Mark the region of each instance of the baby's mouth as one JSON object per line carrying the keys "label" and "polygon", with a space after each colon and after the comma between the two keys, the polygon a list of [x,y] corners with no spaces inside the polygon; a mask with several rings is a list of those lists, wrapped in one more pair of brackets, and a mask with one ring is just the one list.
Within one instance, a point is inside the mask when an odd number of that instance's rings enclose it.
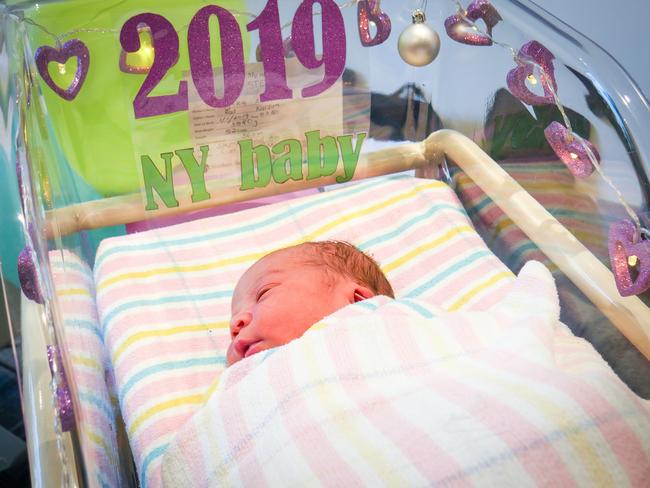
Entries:
{"label": "baby's mouth", "polygon": [[235,349],[240,356],[240,357],[245,358],[250,356],[256,353],[261,351],[261,340],[255,339],[249,339],[245,340],[240,340],[235,343]]}
{"label": "baby's mouth", "polygon": [[257,353],[261,351],[261,341],[256,341],[258,342],[253,343],[246,347],[244,351],[244,356],[245,358]]}

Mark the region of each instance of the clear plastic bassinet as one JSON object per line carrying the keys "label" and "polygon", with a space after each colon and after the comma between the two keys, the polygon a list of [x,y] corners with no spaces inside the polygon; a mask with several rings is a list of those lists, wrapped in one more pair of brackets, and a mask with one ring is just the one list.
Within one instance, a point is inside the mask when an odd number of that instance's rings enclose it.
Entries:
{"label": "clear plastic bassinet", "polygon": [[[636,394],[650,399],[650,218],[649,143],[650,113],[646,99],[618,63],[594,43],[527,0],[339,1],[225,0],[217,3],[129,0],[112,4],[90,0],[11,2],[0,7],[0,97],[2,113],[2,277],[11,335],[19,373],[32,480],[38,486],[136,486],[146,462],[133,455],[121,409],[123,398],[111,367],[116,352],[105,348],[104,310],[97,306],[97,248],[103,240],[198,219],[309,197],[368,178],[397,173],[440,179],[452,187],[476,230],[495,255],[515,274],[530,259],[547,264],[558,284],[563,321],[576,335],[586,338]],[[167,444],[160,442],[150,455],[160,455]]]}

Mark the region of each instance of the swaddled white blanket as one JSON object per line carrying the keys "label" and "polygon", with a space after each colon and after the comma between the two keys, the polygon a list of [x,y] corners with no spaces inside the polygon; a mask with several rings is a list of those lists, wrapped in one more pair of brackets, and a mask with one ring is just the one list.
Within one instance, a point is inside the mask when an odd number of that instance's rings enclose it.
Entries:
{"label": "swaddled white blanket", "polygon": [[244,359],[227,370],[201,410],[184,426],[167,450],[162,463],[163,483],[169,487],[295,485],[368,486],[470,485],[478,483],[491,486],[647,486],[650,482],[650,405],[637,397],[618,379],[587,342],[574,337],[560,322],[555,286],[548,271],[537,262],[525,265],[506,300],[486,312],[440,312],[420,303],[380,297],[341,309],[291,344]]}

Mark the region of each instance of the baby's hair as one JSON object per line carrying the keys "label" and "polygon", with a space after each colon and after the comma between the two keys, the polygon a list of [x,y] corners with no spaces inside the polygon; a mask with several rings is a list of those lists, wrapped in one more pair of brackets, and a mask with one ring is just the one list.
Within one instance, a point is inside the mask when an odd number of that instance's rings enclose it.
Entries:
{"label": "baby's hair", "polygon": [[323,265],[335,274],[350,277],[358,284],[366,287],[378,295],[384,295],[394,298],[394,292],[388,280],[375,260],[348,242],[342,241],[329,240],[327,241],[309,242],[303,243],[299,247],[303,246],[313,252],[306,262],[308,264]]}

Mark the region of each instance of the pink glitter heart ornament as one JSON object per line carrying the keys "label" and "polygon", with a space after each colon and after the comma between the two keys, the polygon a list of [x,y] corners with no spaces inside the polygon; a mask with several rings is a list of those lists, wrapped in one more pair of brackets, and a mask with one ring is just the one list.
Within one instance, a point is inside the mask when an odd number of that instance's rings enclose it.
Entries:
{"label": "pink glitter heart ornament", "polygon": [[[478,46],[489,46],[493,44],[491,37],[493,27],[502,19],[495,7],[487,0],[474,0],[468,7],[464,18],[459,12],[447,18],[444,23],[446,31],[449,37],[454,40],[461,43]],[[481,18],[485,23],[486,27],[486,34],[479,32],[466,18],[474,22]]]}
{"label": "pink glitter heart ornament", "polygon": [[[359,0],[358,5],[358,27],[361,44],[366,47],[378,45],[384,42],[390,35],[392,24],[389,16],[381,10],[380,4],[380,0]],[[371,37],[369,23],[374,22],[376,29],[375,37]]]}
{"label": "pink glitter heart ornament", "polygon": [[[650,241],[641,239],[633,222],[628,219],[611,225],[609,232],[608,244],[610,261],[617,288],[622,297],[641,294],[650,288]],[[638,273],[635,280],[630,272],[631,260]]]}
{"label": "pink glitter heart ornament", "polygon": [[[557,84],[554,75],[554,70],[553,63],[554,55],[545,47],[540,43],[536,41],[530,41],[521,47],[516,57],[517,67],[508,72],[507,77],[507,84],[508,88],[512,94],[523,102],[530,105],[553,104],[555,100],[552,92],[557,92]],[[538,80],[534,77],[534,63],[541,67],[540,80],[544,92],[543,96],[531,92],[526,85],[526,79]]]}
{"label": "pink glitter heart ornament", "polygon": [[598,162],[600,162],[600,157],[599,153],[593,144],[587,140],[581,139],[570,131],[561,123],[554,121],[544,130],[544,134],[549,144],[557,155],[565,164],[575,178],[585,178],[592,174],[595,169],[590,159],[585,145],[589,148]]}
{"label": "pink glitter heart ornament", "polygon": [[[90,57],[88,49],[84,43],[76,38],[68,41],[59,49],[49,46],[42,46],[37,49],[35,55],[35,60],[38,71],[41,77],[50,88],[62,98],[69,101],[73,100],[79,92],[84,82],[88,72],[90,63]],[[77,68],[73,79],[69,87],[63,89],[57,85],[51,77],[48,71],[48,64],[51,62],[57,62],[64,65],[72,56],[77,57]]]}

